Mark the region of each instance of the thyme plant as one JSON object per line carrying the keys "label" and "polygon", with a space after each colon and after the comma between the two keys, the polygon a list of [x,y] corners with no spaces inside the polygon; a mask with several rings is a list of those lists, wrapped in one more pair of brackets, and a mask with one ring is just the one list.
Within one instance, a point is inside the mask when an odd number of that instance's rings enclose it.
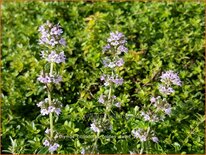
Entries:
{"label": "thyme plant", "polygon": [[46,23],[39,27],[40,37],[39,43],[42,47],[45,50],[41,51],[41,56],[45,61],[46,62],[43,70],[37,79],[40,83],[44,84],[44,88],[46,89],[47,94],[47,98],[46,98],[38,103],[37,106],[41,108],[40,112],[42,116],[49,115],[49,128],[47,128],[45,132],[46,136],[44,140],[43,145],[48,148],[49,152],[52,154],[57,150],[60,145],[57,142],[58,137],[58,133],[56,131],[55,133],[54,121],[54,117],[58,117],[59,116],[61,112],[62,104],[53,96],[53,92],[52,91],[56,84],[57,85],[62,81],[62,77],[59,72],[58,67],[59,63],[64,63],[66,59],[63,51],[61,51],[61,46],[65,46],[66,45],[66,41],[61,36],[63,32],[63,31],[60,25],[58,24],[54,25],[48,21]]}

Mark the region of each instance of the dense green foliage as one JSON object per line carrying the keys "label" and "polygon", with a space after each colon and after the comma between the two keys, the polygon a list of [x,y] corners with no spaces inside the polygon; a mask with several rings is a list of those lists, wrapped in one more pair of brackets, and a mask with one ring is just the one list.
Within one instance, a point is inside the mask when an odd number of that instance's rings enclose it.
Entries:
{"label": "dense green foliage", "polygon": [[48,20],[55,23],[59,22],[64,30],[64,37],[68,43],[64,51],[68,59],[61,69],[64,73],[62,85],[55,88],[55,97],[62,101],[64,108],[54,127],[68,137],[58,143],[62,145],[57,152],[62,154],[69,153],[80,153],[81,149],[91,145],[95,140],[79,138],[78,135],[95,135],[89,128],[93,116],[102,114],[102,108],[97,101],[100,93],[102,84],[99,79],[101,75],[101,57],[102,49],[110,32],[117,30],[124,33],[128,41],[127,45],[129,52],[124,55],[125,65],[120,70],[121,75],[124,79],[124,84],[116,89],[115,93],[123,103],[121,108],[113,110],[113,128],[111,132],[107,131],[103,134],[112,136],[116,138],[107,138],[102,136],[98,142],[99,153],[128,153],[139,146],[136,140],[132,136],[128,138],[120,137],[124,135],[131,135],[131,130],[143,123],[138,121],[139,111],[143,105],[148,105],[151,95],[158,94],[157,86],[159,82],[159,77],[163,71],[172,70],[178,73],[182,82],[182,87],[177,87],[175,93],[168,99],[173,108],[171,116],[161,123],[156,124],[155,129],[160,142],[149,147],[148,153],[204,153],[204,53],[204,4],[188,2],[172,3],[118,2],[113,3],[107,2],[86,3],[82,2],[69,2],[61,3],[53,2],[45,3],[41,2],[25,3],[3,3],[2,21],[3,25],[2,46],[2,135],[3,153],[47,153],[42,144],[45,129],[48,125],[48,118],[40,116],[40,109],[35,105],[46,96],[41,84],[36,80],[42,68],[43,63],[39,55],[41,50],[38,44],[38,27]]}

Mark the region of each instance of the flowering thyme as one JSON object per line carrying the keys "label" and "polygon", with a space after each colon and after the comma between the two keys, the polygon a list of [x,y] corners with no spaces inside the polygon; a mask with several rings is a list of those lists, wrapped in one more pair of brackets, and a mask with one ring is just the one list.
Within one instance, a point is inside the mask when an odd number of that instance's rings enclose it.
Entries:
{"label": "flowering thyme", "polygon": [[41,51],[41,57],[50,65],[50,69],[49,72],[43,72],[43,70],[37,79],[40,83],[41,83],[45,84],[47,89],[48,97],[42,101],[37,104],[37,106],[42,109],[40,111],[43,116],[48,115],[49,115],[50,124],[50,128],[47,128],[45,132],[47,137],[49,136],[49,138],[45,140],[44,139],[43,145],[47,147],[48,147],[49,152],[54,153],[60,145],[54,141],[56,140],[58,135],[56,134],[54,137],[53,114],[56,114],[56,116],[60,116],[62,104],[56,99],[52,99],[52,93],[51,91],[54,84],[59,84],[62,80],[62,76],[58,74],[54,71],[54,67],[58,66],[53,64],[57,64],[64,63],[66,59],[65,55],[63,51],[59,52],[53,49],[56,48],[58,49],[59,46],[64,46],[66,45],[66,41],[61,36],[63,32],[62,27],[58,24],[54,25],[48,21],[46,23],[39,27],[40,37],[39,44],[40,44],[48,49]]}
{"label": "flowering thyme", "polygon": [[107,94],[101,94],[98,100],[98,101],[106,106],[105,114],[103,122],[104,120],[105,122],[106,117],[111,109],[112,106],[115,106],[119,108],[121,107],[121,102],[117,101],[115,96],[115,98],[112,97],[113,90],[115,86],[122,85],[124,81],[122,77],[119,76],[116,69],[124,65],[124,60],[120,56],[121,53],[124,53],[128,51],[129,50],[125,47],[126,39],[123,33],[117,31],[115,32],[111,32],[109,37],[107,40],[107,44],[104,48],[103,46],[103,54],[108,55],[102,58],[103,61],[102,61],[104,68],[104,73],[100,78],[101,81],[104,82],[105,89],[109,89]]}
{"label": "flowering thyme", "polygon": [[181,86],[181,81],[178,75],[176,75],[178,74],[174,72],[170,70],[168,71],[167,71],[163,73],[162,74],[160,77],[160,81],[163,83],[159,85],[159,89],[160,93],[167,95],[169,95],[173,93],[174,92],[175,92],[173,88],[170,86],[174,85]]}

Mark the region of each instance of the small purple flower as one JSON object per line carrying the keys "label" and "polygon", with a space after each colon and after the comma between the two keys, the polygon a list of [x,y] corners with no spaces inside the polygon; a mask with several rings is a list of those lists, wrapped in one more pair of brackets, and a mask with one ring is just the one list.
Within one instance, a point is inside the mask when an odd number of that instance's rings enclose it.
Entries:
{"label": "small purple flower", "polygon": [[156,98],[154,97],[153,96],[150,100],[151,103],[155,103],[156,102]]}
{"label": "small purple flower", "polygon": [[58,41],[53,37],[52,37],[49,42],[49,44],[52,46],[56,46],[54,45],[58,44]]}
{"label": "small purple flower", "polygon": [[66,58],[63,51],[61,52],[60,52],[57,58],[56,63],[62,63],[63,62],[64,63],[66,59]]}
{"label": "small purple flower", "polygon": [[44,24],[50,28],[52,27],[52,23],[51,25],[50,21],[47,20],[46,24]]}
{"label": "small purple flower", "polygon": [[53,35],[57,35],[58,36],[62,34],[63,32],[63,30],[58,26],[60,25],[55,25],[57,26],[54,26],[51,30],[50,34]]}
{"label": "small purple flower", "polygon": [[43,36],[43,37],[40,38],[39,43],[40,44],[48,44],[49,42],[48,38]]}
{"label": "small purple flower", "polygon": [[102,95],[101,94],[98,100],[98,102],[104,104],[105,100],[104,101],[104,96]]}
{"label": "small purple flower", "polygon": [[171,107],[169,107],[164,110],[167,115],[170,115],[171,111]]}
{"label": "small purple flower", "polygon": [[140,141],[144,142],[144,141],[148,140],[147,139],[146,135],[142,135],[138,138],[140,138]]}
{"label": "small purple flower", "polygon": [[49,114],[50,113],[55,111],[55,107],[53,106],[49,106],[48,109]]}
{"label": "small purple flower", "polygon": [[48,98],[44,98],[46,99],[44,101],[40,101],[37,105],[37,107],[43,107],[47,102],[48,104]]}
{"label": "small purple flower", "polygon": [[45,51],[41,51],[40,57],[41,56],[42,58],[46,58],[46,52]]}
{"label": "small purple flower", "polygon": [[47,128],[45,131],[46,134],[49,134],[50,133],[50,129]]}
{"label": "small purple flower", "polygon": [[56,108],[55,111],[55,112],[59,117],[60,112],[61,114],[61,109],[60,108]]}
{"label": "small purple flower", "polygon": [[149,115],[144,112],[141,112],[141,117],[142,115],[145,121],[150,121],[151,119]]}
{"label": "small purple flower", "polygon": [[41,111],[40,111],[43,116],[46,115],[50,114],[49,113],[47,109],[41,109]]}
{"label": "small purple flower", "polygon": [[170,87],[166,87],[166,86],[160,84],[159,87],[160,94],[161,93],[167,95],[169,95],[174,92],[174,89]]}
{"label": "small purple flower", "polygon": [[116,46],[120,44],[118,41],[115,41],[111,42],[111,45]]}
{"label": "small purple flower", "polygon": [[51,78],[48,76],[38,75],[40,76],[36,79],[42,83],[46,84],[51,82]]}
{"label": "small purple flower", "polygon": [[57,150],[60,145],[56,143],[52,144],[54,145],[50,145],[49,150],[49,152],[53,152]]}
{"label": "small purple flower", "polygon": [[45,59],[49,62],[61,63],[66,61],[64,60],[66,59],[63,51],[58,54],[57,55],[56,51],[51,51],[50,55],[49,53],[47,57],[45,53],[41,54],[42,55],[43,55]]}
{"label": "small purple flower", "polygon": [[46,60],[49,62],[55,62],[55,61],[58,56],[59,55],[55,52],[57,51],[51,51],[51,53],[47,56]]}
{"label": "small purple flower", "polygon": [[114,105],[119,108],[121,107],[121,103],[119,102],[118,102]]}
{"label": "small purple flower", "polygon": [[128,50],[125,46],[121,45],[116,49],[121,53],[127,53],[128,51]]}
{"label": "small purple flower", "polygon": [[38,103],[37,106],[38,107],[40,107],[45,103],[42,101]]}
{"label": "small purple flower", "polygon": [[103,65],[106,67],[108,67],[110,60],[107,58],[106,57],[103,61]]}
{"label": "small purple flower", "polygon": [[45,30],[45,29],[44,25],[41,25],[38,30],[40,32],[44,32]]}
{"label": "small purple flower", "polygon": [[104,81],[105,79],[105,75],[102,75],[100,78],[101,81]]}
{"label": "small purple flower", "polygon": [[132,133],[136,139],[137,138],[141,135],[140,134],[139,129],[138,131],[134,130],[132,130]]}
{"label": "small purple flower", "polygon": [[147,140],[147,136],[146,138],[147,133],[142,131],[143,130],[138,129],[140,130],[132,130],[132,134],[133,134],[135,138],[139,138],[141,142],[142,141],[143,142]]}
{"label": "small purple flower", "polygon": [[90,127],[94,132],[98,132],[96,133],[100,132],[100,130],[93,122],[90,126],[92,127]]}
{"label": "small purple flower", "polygon": [[59,42],[61,45],[66,46],[66,42],[65,39],[61,38],[59,41]]}
{"label": "small purple flower", "polygon": [[114,99],[118,98],[114,95],[114,96],[111,97]]}
{"label": "small purple flower", "polygon": [[147,121],[149,121],[151,119],[149,115],[147,114],[144,115],[144,120]]}
{"label": "small purple flower", "polygon": [[44,102],[46,103],[50,100],[48,98],[45,98]]}
{"label": "small purple flower", "polygon": [[124,62],[124,61],[121,57],[120,59],[116,61],[116,66],[121,67],[119,66],[123,66]]}
{"label": "small purple flower", "polygon": [[53,83],[57,84],[62,81],[62,77],[60,76],[54,76],[56,77],[53,76],[49,77],[48,75],[42,76],[44,75],[41,75],[36,79],[42,83],[46,84],[49,83],[53,82]]}
{"label": "small purple flower", "polygon": [[50,144],[48,140],[44,140],[43,145],[45,146],[49,146]]}
{"label": "small purple flower", "polygon": [[153,142],[158,143],[159,139],[157,137],[153,137],[151,138]]}
{"label": "small purple flower", "polygon": [[112,80],[115,84],[120,85],[124,84],[123,83],[123,78],[116,78]]}
{"label": "small purple flower", "polygon": [[109,86],[110,84],[107,80],[104,84],[105,86]]}
{"label": "small purple flower", "polygon": [[111,47],[108,43],[107,45],[103,47],[103,52],[105,52],[111,49]]}

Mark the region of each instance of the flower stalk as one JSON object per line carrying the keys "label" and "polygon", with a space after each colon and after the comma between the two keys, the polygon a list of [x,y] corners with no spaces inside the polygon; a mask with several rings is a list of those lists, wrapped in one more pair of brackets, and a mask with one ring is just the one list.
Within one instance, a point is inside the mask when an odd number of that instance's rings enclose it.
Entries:
{"label": "flower stalk", "polygon": [[47,61],[48,64],[49,62],[50,67],[49,71],[46,73],[42,72],[37,79],[39,82],[45,84],[45,85],[47,89],[47,94],[48,98],[45,99],[45,100],[38,103],[37,106],[41,108],[41,113],[44,117],[44,115],[49,115],[49,124],[50,128],[49,129],[47,128],[45,132],[46,133],[46,137],[43,143],[44,147],[48,147],[48,151],[52,154],[57,150],[60,145],[54,141],[57,141],[58,135],[54,129],[53,118],[55,113],[58,117],[61,112],[61,108],[62,106],[60,102],[56,99],[52,97],[52,91],[53,85],[58,84],[62,81],[62,77],[55,72],[54,69],[54,63],[59,64],[65,62],[65,56],[63,51],[59,52],[54,50],[54,48],[57,48],[61,45],[65,46],[66,42],[65,41],[61,36],[63,32],[59,24],[55,25],[54,25],[47,21],[48,22],[39,27],[39,31],[41,35],[41,37],[39,41],[39,44],[44,46],[47,49],[45,51],[41,51],[41,57]]}

